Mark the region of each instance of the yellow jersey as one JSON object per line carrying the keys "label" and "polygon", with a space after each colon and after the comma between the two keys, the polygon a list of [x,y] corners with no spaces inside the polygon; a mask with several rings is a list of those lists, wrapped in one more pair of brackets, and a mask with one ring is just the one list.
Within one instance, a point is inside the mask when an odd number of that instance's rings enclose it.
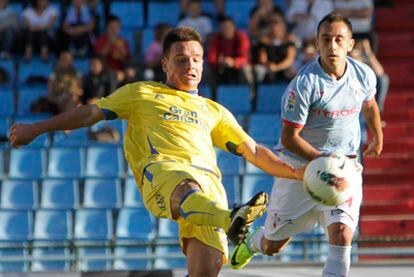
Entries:
{"label": "yellow jersey", "polygon": [[217,166],[216,155],[213,146],[234,153],[237,145],[252,139],[243,130],[229,111],[221,105],[209,99],[187,92],[174,89],[162,83],[147,81],[125,85],[110,95],[97,101],[97,106],[105,113],[106,119],[123,119],[128,121],[128,127],[124,140],[124,148],[125,156],[133,172],[138,184],[140,185],[144,167],[152,162],[171,160],[209,171],[221,178],[221,174]]}

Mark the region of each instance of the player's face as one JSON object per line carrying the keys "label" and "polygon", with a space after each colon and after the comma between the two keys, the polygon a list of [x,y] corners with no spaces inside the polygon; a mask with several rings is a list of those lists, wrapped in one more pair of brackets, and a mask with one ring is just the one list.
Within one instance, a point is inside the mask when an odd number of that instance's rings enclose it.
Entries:
{"label": "player's face", "polygon": [[351,33],[347,26],[344,22],[335,22],[333,23],[325,22],[321,25],[317,39],[317,44],[322,62],[325,65],[329,68],[335,68],[339,66],[344,66],[346,59],[347,53],[352,50],[354,43]]}
{"label": "player's face", "polygon": [[163,58],[162,63],[163,69],[167,77],[167,84],[180,90],[188,91],[191,90],[196,90],[201,80],[203,67],[203,50],[199,42],[195,41],[187,41],[183,42],[177,42],[173,43],[168,54]]}

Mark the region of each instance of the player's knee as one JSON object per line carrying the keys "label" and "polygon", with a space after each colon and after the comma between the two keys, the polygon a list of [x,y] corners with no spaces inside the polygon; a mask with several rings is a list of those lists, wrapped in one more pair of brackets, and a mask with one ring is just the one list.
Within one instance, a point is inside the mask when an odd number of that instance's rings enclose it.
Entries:
{"label": "player's knee", "polygon": [[262,250],[263,254],[271,256],[275,255],[281,252],[282,248],[279,244],[273,242],[267,241],[263,241],[262,244]]}
{"label": "player's knee", "polygon": [[335,224],[335,226],[332,226],[331,230],[329,232],[329,240],[330,244],[341,246],[348,246],[352,244],[352,242],[353,234],[351,230],[347,225],[343,224]]}

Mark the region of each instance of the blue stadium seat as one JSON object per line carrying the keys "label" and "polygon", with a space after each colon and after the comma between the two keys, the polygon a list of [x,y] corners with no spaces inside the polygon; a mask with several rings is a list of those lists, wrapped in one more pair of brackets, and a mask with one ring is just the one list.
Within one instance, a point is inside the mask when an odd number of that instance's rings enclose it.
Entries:
{"label": "blue stadium seat", "polygon": [[116,229],[116,236],[117,240],[147,242],[155,238],[156,233],[155,228],[154,219],[145,208],[122,208],[119,212],[117,224]]}
{"label": "blue stadium seat", "polygon": [[[0,247],[0,268],[0,272],[24,272],[28,270],[28,250],[22,246],[32,238],[32,213],[28,211],[16,210],[15,211],[9,210],[0,210]],[[13,261],[7,261],[6,258],[20,259]],[[18,248],[3,248],[1,247],[15,246]],[[19,249],[18,245],[22,245]]]}
{"label": "blue stadium seat", "polygon": [[272,186],[274,181],[273,177],[269,175],[249,175],[245,174],[243,178],[243,182],[241,195],[242,199],[242,203],[244,203],[250,200],[257,192],[262,191],[266,192],[270,196],[272,190]]}
{"label": "blue stadium seat", "polygon": [[121,148],[110,145],[104,146],[92,146],[87,148],[86,153],[86,177],[94,177],[111,178],[122,177],[124,174],[124,160]]}
{"label": "blue stadium seat", "polygon": [[163,218],[159,218],[158,221],[158,227],[157,242],[174,242],[178,241],[179,231],[178,224],[175,222],[171,220]]}
{"label": "blue stadium seat", "polygon": [[[77,267],[78,270],[83,272],[94,271],[107,271],[111,269],[111,261],[110,263],[111,249],[108,247],[78,247],[78,254],[79,258]],[[90,259],[89,256],[99,257],[99,259]],[[106,256],[109,259],[105,259]]]}
{"label": "blue stadium seat", "polygon": [[89,59],[85,58],[77,58],[75,59],[74,60],[74,65],[75,69],[83,75],[86,75],[89,71],[90,66],[90,62]]}
{"label": "blue stadium seat", "polygon": [[77,147],[88,145],[89,143],[88,128],[82,128],[78,129],[72,130],[70,132],[66,132],[60,131],[54,133],[54,140],[53,145],[56,146],[79,146]]}
{"label": "blue stadium seat", "polygon": [[114,269],[117,270],[131,271],[140,270],[147,270],[151,269],[151,259],[148,257],[152,255],[151,247],[141,246],[143,247],[131,246],[115,246],[114,253],[115,258],[114,263]]}
{"label": "blue stadium seat", "polygon": [[30,240],[32,236],[33,219],[31,211],[17,210],[0,210],[0,244],[11,243],[22,243],[26,242]]}
{"label": "blue stadium seat", "polygon": [[35,221],[34,226],[33,239],[37,242],[42,242],[46,241],[51,242],[64,242],[70,240],[72,237],[72,216],[71,211],[67,210],[58,210],[42,209],[38,209],[35,214]]}
{"label": "blue stadium seat", "polygon": [[15,180],[9,179],[4,181],[3,182],[1,188],[1,208],[6,209],[18,209],[22,210],[35,209],[38,205],[38,197],[37,182],[30,180]]}
{"label": "blue stadium seat", "polygon": [[164,22],[169,24],[173,26],[176,26],[178,22],[180,11],[179,2],[156,2],[150,1],[148,8],[148,27],[154,27],[158,23]]}
{"label": "blue stadium seat", "polygon": [[233,208],[233,204],[238,203],[240,204],[240,184],[239,177],[238,175],[234,176],[230,175],[227,175],[223,176],[222,181],[224,187],[226,191],[228,202],[229,208]]}
{"label": "blue stadium seat", "polygon": [[41,198],[41,207],[51,209],[76,209],[79,205],[79,184],[77,180],[65,179],[44,179],[42,183]]}
{"label": "blue stadium seat", "polygon": [[45,173],[46,163],[46,155],[45,151],[41,149],[31,148],[23,148],[19,149],[12,149],[10,152],[10,157],[9,178],[24,178],[28,179],[33,178],[40,178],[44,177]]}
{"label": "blue stadium seat", "polygon": [[23,116],[32,114],[31,113],[30,108],[33,103],[41,97],[46,97],[47,95],[48,89],[46,85],[26,85],[18,87],[18,104],[17,106],[18,110],[17,112],[19,116]]}
{"label": "blue stadium seat", "polygon": [[251,114],[249,118],[248,131],[249,135],[253,137],[257,142],[267,144],[271,144],[276,145],[278,142],[280,136],[282,123],[281,122],[281,117],[277,115],[271,114]]}
{"label": "blue stadium seat", "polygon": [[238,27],[243,29],[247,27],[249,22],[250,14],[251,11],[256,4],[256,2],[255,1],[245,0],[229,0],[225,1],[225,10],[228,16],[231,16],[235,22]]}
{"label": "blue stadium seat", "polygon": [[112,214],[110,210],[100,209],[78,209],[75,216],[75,220],[74,239],[78,242],[99,241],[104,242],[110,240],[112,237],[113,224],[112,221]]}
{"label": "blue stadium seat", "polygon": [[121,194],[120,179],[115,179],[89,178],[85,180],[84,189],[83,207],[87,208],[105,208],[110,209],[119,208],[122,202],[121,198]]}
{"label": "blue stadium seat", "polygon": [[224,175],[236,175],[243,174],[244,172],[244,163],[243,159],[239,156],[237,156],[228,152],[224,151],[220,149],[216,148],[217,162],[219,168],[223,176]]}
{"label": "blue stadium seat", "polygon": [[257,97],[257,112],[268,113],[274,113],[281,114],[281,102],[282,96],[288,84],[284,83],[279,84],[262,84],[258,86]]}
{"label": "blue stadium seat", "polygon": [[142,1],[113,1],[110,5],[110,13],[119,17],[121,21],[122,28],[136,29],[141,28],[144,24],[144,7]]}
{"label": "blue stadium seat", "polygon": [[[31,271],[38,272],[55,272],[70,271],[70,252],[69,248],[65,247],[35,247],[32,252],[32,256],[34,260],[31,266]],[[47,260],[47,258],[52,258],[55,260]]]}
{"label": "blue stadium seat", "polygon": [[47,176],[54,178],[79,178],[83,176],[84,172],[85,156],[83,148],[73,147],[49,147],[48,171]]}
{"label": "blue stadium seat", "polygon": [[[2,68],[4,70],[8,77],[8,81],[6,85],[9,86],[11,86],[15,81],[15,77],[16,77],[14,65],[12,60],[10,59],[0,59],[0,68]],[[8,4],[11,5],[11,4],[12,3]]]}
{"label": "blue stadium seat", "polygon": [[185,268],[186,266],[186,259],[179,246],[157,246],[155,249],[155,256],[156,256],[154,265],[155,269],[164,269]]}
{"label": "blue stadium seat", "polygon": [[144,205],[141,194],[139,190],[135,180],[133,177],[130,177],[126,179],[124,189],[124,207],[130,207],[139,208],[144,207]]}
{"label": "blue stadium seat", "polygon": [[[51,141],[49,133],[45,133],[39,136],[28,145],[24,146],[24,148],[30,148],[34,147],[36,148],[43,147],[47,147],[49,146]],[[49,115],[44,114],[42,115],[37,115],[23,116],[17,117],[14,119],[14,123],[23,123],[30,124],[43,120],[48,119]]]}
{"label": "blue stadium seat", "polygon": [[42,61],[41,59],[37,57],[33,57],[31,61],[29,62],[20,62],[18,68],[18,83],[20,84],[24,84],[28,82],[31,78],[36,77],[34,78],[39,78],[47,82],[47,81],[53,70],[53,63],[52,61],[46,62]]}
{"label": "blue stadium seat", "polygon": [[11,88],[5,87],[1,87],[0,98],[0,116],[3,117],[12,116],[14,113],[14,105],[13,92]]}
{"label": "blue stadium seat", "polygon": [[252,108],[251,98],[250,93],[249,87],[246,85],[222,85],[217,88],[217,93],[216,100],[234,114],[247,114],[251,112]]}
{"label": "blue stadium seat", "polygon": [[[13,273],[18,272],[27,272],[29,268],[28,258],[29,258],[28,252],[27,248],[4,249],[0,249],[0,273],[7,273],[1,276],[23,276],[21,275],[13,275]],[[21,260],[19,261],[6,261],[4,260],[8,258],[12,259],[16,259],[17,257]]]}

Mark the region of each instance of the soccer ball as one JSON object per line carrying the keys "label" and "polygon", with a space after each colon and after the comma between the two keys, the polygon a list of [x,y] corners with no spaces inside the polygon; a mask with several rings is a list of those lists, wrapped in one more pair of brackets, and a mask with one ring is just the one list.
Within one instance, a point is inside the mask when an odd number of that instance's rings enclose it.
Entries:
{"label": "soccer ball", "polygon": [[329,155],[320,157],[311,161],[307,166],[305,170],[303,183],[305,189],[311,197],[317,202],[324,205],[331,206],[342,204],[351,198],[353,194],[353,189],[352,185],[356,182],[351,181],[357,175],[355,164],[348,158],[344,155],[335,153]]}

